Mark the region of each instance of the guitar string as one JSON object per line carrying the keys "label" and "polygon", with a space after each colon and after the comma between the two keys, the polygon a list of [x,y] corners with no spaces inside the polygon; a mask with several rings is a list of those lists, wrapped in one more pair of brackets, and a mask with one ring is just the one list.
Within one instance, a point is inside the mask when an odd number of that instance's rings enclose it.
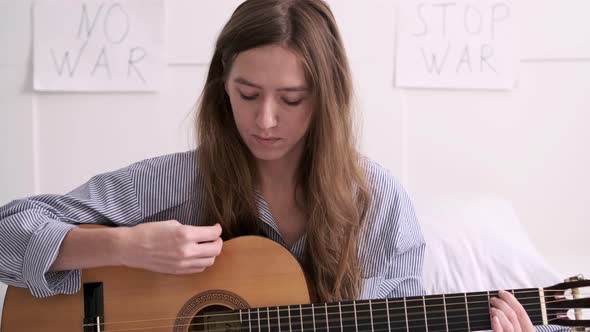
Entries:
{"label": "guitar string", "polygon": [[[424,312],[409,312],[407,314],[390,314],[394,310],[402,310],[403,308],[389,309],[389,317],[404,317],[414,315],[424,315]],[[301,315],[297,314],[290,316],[295,319],[314,317],[318,317],[326,315],[325,313],[322,314],[308,315]],[[386,307],[381,309],[367,310],[356,310],[356,314],[370,312],[374,313],[378,312],[387,311]],[[327,315],[349,315],[354,313],[352,310],[347,312],[328,312]],[[216,317],[223,316],[230,316],[234,319],[242,313],[236,311],[236,313],[219,315]],[[141,320],[137,321],[129,321],[124,323],[139,323],[155,321],[156,320]],[[447,313],[452,312],[465,312],[463,308],[457,309],[446,310]],[[568,309],[552,308],[548,308],[546,309],[560,312],[564,312]],[[190,319],[194,318],[192,315],[187,317],[171,318],[168,320],[185,319]],[[440,311],[429,311],[425,314],[444,313],[445,309]],[[475,307],[471,310],[488,310],[488,307]],[[257,321],[260,319],[242,319],[242,322]],[[239,322],[238,320],[230,320],[228,321],[221,321],[226,323]],[[476,317],[483,314],[481,313],[468,315],[471,317]],[[458,316],[450,316],[446,316],[451,318],[462,317],[466,317],[466,315]],[[114,323],[109,324],[105,322],[100,325],[103,326],[116,324]],[[529,317],[540,317],[539,315],[529,314]],[[213,315],[202,315],[207,318],[214,317]],[[97,324],[85,324],[82,326],[94,326]],[[406,309],[414,309],[421,308],[423,307],[410,307]],[[292,311],[299,311],[299,308],[293,308]],[[194,323],[197,325],[203,325],[207,323]],[[268,312],[273,313],[277,312],[269,310]],[[122,322],[118,322],[117,324],[122,324]],[[541,310],[539,307],[536,311]],[[484,314],[489,316],[489,313]],[[384,316],[376,316],[379,317],[386,317]],[[262,313],[267,312],[263,310]],[[164,320],[163,318],[158,320]]]}
{"label": "guitar string", "polygon": [[[210,323],[194,323],[190,324],[182,324],[148,327],[110,330],[106,330],[103,332],[111,332],[132,331],[144,329],[169,328],[172,327],[185,327],[205,325]],[[238,323],[243,324],[252,321],[261,323],[263,320],[267,320],[269,319],[254,319],[242,321],[235,320],[233,321],[222,321],[216,323]],[[486,322],[486,323],[490,322],[489,318],[489,314],[476,314],[475,316],[485,316],[488,318],[483,320],[481,319],[477,320],[469,319],[470,324],[476,325],[477,323]],[[343,327],[349,327],[367,325],[372,325],[370,323],[358,324],[358,319],[351,317],[343,320],[344,321],[357,321],[357,324],[349,325],[343,325]],[[411,319],[405,320],[393,321],[397,323],[403,323],[418,322],[424,322],[424,319]],[[279,324],[270,324],[271,328],[273,326],[298,326],[301,324],[285,323],[287,322],[281,323],[279,320]],[[320,325],[321,326],[327,322],[321,318],[316,321],[316,326]],[[268,328],[269,324],[255,324],[260,328],[264,327]],[[467,324],[467,320],[463,322],[454,322],[449,324],[449,325],[462,323]],[[467,316],[446,316],[452,318],[462,318]],[[379,316],[374,316],[374,318],[386,318],[386,315],[381,315]],[[427,326],[446,325],[448,324],[432,324],[432,323]],[[340,320],[333,319],[332,323],[339,323]],[[532,318],[541,317],[538,315],[531,315]],[[412,325],[412,327],[424,326],[426,325]],[[208,331],[217,331],[214,329],[208,329]],[[291,318],[297,320],[299,317]],[[328,320],[328,327],[330,323],[330,320]],[[241,328],[245,326],[235,327],[237,328]],[[376,324],[385,324],[385,322]],[[368,318],[364,318],[364,320],[368,320]],[[442,320],[442,317],[438,318]],[[402,328],[406,330],[406,327]]]}
{"label": "guitar string", "polygon": [[[386,322],[378,323],[363,323],[359,324],[357,319],[351,317],[344,320],[349,321],[355,320],[357,323],[353,324],[339,324],[335,329],[347,327],[372,326],[372,331],[381,331],[406,330],[409,328],[424,327],[428,326],[430,332],[430,327],[439,326],[446,326],[460,324],[468,325],[466,321],[462,322],[442,323],[433,324],[426,321],[424,325],[409,325],[410,322],[424,322],[424,320],[407,320],[395,321],[398,323],[407,323],[407,326],[379,329],[374,329],[374,325],[383,325],[387,324]],[[193,323],[191,324],[181,324],[161,326],[135,328],[108,330],[104,330],[104,332],[119,332],[138,331],[143,330],[180,327],[197,327],[201,325],[205,325],[210,323]],[[278,324],[257,324],[254,329],[258,328],[259,330],[266,329],[273,327],[289,327],[289,330],[302,331],[313,331],[313,327],[309,328],[302,327],[293,329],[293,326],[300,326],[300,324],[281,323],[280,320]],[[492,326],[489,318],[489,314],[476,314],[475,316],[486,316],[486,319],[473,320],[469,319],[469,325],[477,325],[477,323],[485,323],[484,329]],[[214,332],[228,331],[228,327],[225,326],[220,329],[207,329],[207,331]],[[243,324],[251,320],[242,321],[236,321],[216,322],[225,324],[230,323],[238,323]],[[330,322],[328,318],[328,323],[324,320],[315,320],[316,324],[322,325],[327,323],[329,329]],[[244,326],[229,327],[229,330],[237,330],[241,331],[247,328]],[[559,318],[548,319],[548,323],[561,319]],[[374,318],[386,318],[385,314],[380,316],[374,316]],[[540,315],[531,315],[530,318],[535,318],[540,317]],[[466,316],[450,316],[451,318],[464,317]],[[262,322],[258,319],[250,321],[255,321]],[[342,322],[339,320],[334,320],[334,322]],[[446,328],[440,331],[446,331]],[[437,318],[442,320],[442,317]],[[250,331],[253,329],[250,326]]]}
{"label": "guitar string", "polygon": [[[154,321],[184,319],[191,319],[195,316],[188,316],[184,317],[164,318],[156,319],[142,320],[124,321],[103,323],[102,325],[109,325],[129,323],[138,323]],[[205,315],[203,316],[212,317],[234,316],[240,313],[236,311],[236,312]],[[415,309],[429,307],[440,307],[440,304],[431,304],[424,306],[410,306],[406,309]],[[292,305],[290,308],[278,309],[279,313],[281,312],[295,311],[299,310],[296,305]],[[475,301],[473,302],[468,302],[468,305],[490,303],[487,301]],[[536,307],[540,305],[539,303],[524,303],[523,307],[535,306]],[[450,303],[446,306],[464,306],[466,303]],[[547,310],[562,311],[567,310],[567,308],[546,308]],[[556,301],[548,301],[545,303],[555,303],[569,300],[558,300]],[[370,303],[373,305],[380,304],[384,304],[384,301],[380,302],[376,301]],[[449,311],[464,311],[463,307],[458,309],[446,310]],[[274,313],[278,311],[273,308],[267,311]],[[532,299],[537,299],[537,297],[531,298],[522,298],[519,300]],[[346,311],[342,314],[349,314],[354,311]],[[86,324],[83,326],[93,326],[97,324]],[[257,308],[245,309],[246,310],[254,311]],[[341,306],[352,306],[352,303],[343,305]],[[317,306],[318,310],[325,306]],[[357,310],[357,312],[369,312],[367,311]],[[476,308],[473,310],[482,309],[485,307]],[[330,306],[327,308],[335,308],[335,306]],[[357,302],[356,307],[360,306]],[[360,305],[369,305],[367,303]],[[419,302],[423,302],[421,298]],[[378,309],[382,311],[386,309]]]}
{"label": "guitar string", "polygon": [[[105,323],[102,325],[108,325],[134,323],[143,322],[167,320],[180,319],[188,319],[194,316],[188,316],[186,317],[180,317],[160,318],[145,320],[134,320],[111,322]],[[403,300],[388,300],[379,299],[371,302],[372,305],[389,304],[400,304],[404,302]],[[345,303],[341,303],[341,307],[357,306],[367,304],[366,300],[358,301]],[[565,299],[551,300],[547,300],[547,298],[551,298],[552,296],[545,295],[545,303],[548,304],[561,302],[570,300]],[[429,304],[431,305],[410,306],[406,307],[409,309],[442,306],[439,304]],[[220,317],[224,316],[235,315],[235,312],[231,313],[223,313],[207,315],[209,317]],[[281,312],[286,312],[289,310],[298,310],[298,308],[290,308],[299,305],[295,304],[288,308],[284,306],[279,306],[284,308],[278,310]],[[422,296],[418,298],[406,299],[406,303],[417,302],[423,302]],[[538,289],[528,291],[514,292],[518,295],[533,293],[538,293]],[[464,295],[459,296],[445,296],[444,300],[455,299],[465,299]],[[467,295],[467,298],[480,297],[487,296],[487,292],[482,294],[474,295]],[[478,301],[468,302],[468,305],[485,303],[489,303],[487,300],[485,301]],[[539,295],[532,297],[520,298],[520,300],[540,299]],[[427,296],[426,301],[439,300],[443,300],[443,297],[438,297],[428,298]],[[531,306],[537,306],[540,304],[533,303],[525,304],[522,307]],[[338,307],[338,305],[327,304],[327,308],[333,308]],[[274,308],[278,306],[269,307],[271,313],[277,312]],[[465,302],[461,303],[452,303],[446,305],[465,305]],[[96,324],[88,324],[84,326],[92,326]],[[490,296],[496,296],[496,295],[490,292]],[[324,306],[313,304],[320,308]],[[249,310],[254,310],[257,308],[252,308]],[[303,304],[308,306],[311,304]]]}
{"label": "guitar string", "polygon": [[[191,323],[189,324],[177,324],[149,327],[125,329],[120,329],[108,330],[108,332],[123,331],[129,331],[145,329],[164,328],[169,328],[187,326],[203,326],[209,323]],[[379,310],[374,310],[372,313],[374,318],[404,318],[404,323],[408,316],[417,315],[423,316],[424,312],[411,312],[407,314],[399,314],[379,315],[375,312],[384,311],[384,309]],[[248,319],[237,320],[235,316],[239,315],[237,312],[234,316],[234,320],[220,321],[218,323],[228,324],[233,323],[238,323],[259,322],[262,320],[272,319],[273,317],[252,318]],[[488,307],[483,307],[481,308],[472,308],[472,310],[486,310],[485,313],[470,314],[471,319],[468,321],[472,324],[478,321],[472,319],[481,315],[489,317]],[[460,316],[449,316],[448,313],[454,311],[464,311],[462,310],[447,310],[447,319],[462,318],[467,317],[466,315]],[[309,322],[308,318],[313,315],[294,315],[292,319],[302,319],[306,316],[306,322]],[[529,317],[532,319],[538,317],[542,317],[542,315],[529,313]],[[315,320],[316,324],[320,324],[325,323],[325,320],[319,318]],[[562,312],[562,316],[566,316],[565,309],[553,309],[553,310]],[[408,322],[423,321],[423,319],[409,319]],[[442,313],[445,311],[432,311],[426,314]],[[330,319],[329,315],[339,315],[339,313],[327,313],[328,319]],[[559,319],[562,317],[556,316],[557,317],[549,320],[550,321]],[[348,318],[341,320],[344,321],[351,320],[354,318]],[[369,312],[367,311],[357,311],[357,314],[364,312]],[[87,324],[82,326],[97,325],[95,324]],[[442,317],[433,318],[436,319],[442,319]],[[454,325],[458,323],[450,323]],[[368,319],[366,316],[364,320]],[[349,314],[353,312],[348,312]]]}

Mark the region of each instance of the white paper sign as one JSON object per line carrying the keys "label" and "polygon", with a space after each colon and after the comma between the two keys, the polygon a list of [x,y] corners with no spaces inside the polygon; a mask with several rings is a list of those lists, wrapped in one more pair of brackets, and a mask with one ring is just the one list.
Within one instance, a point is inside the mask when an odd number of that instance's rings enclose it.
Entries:
{"label": "white paper sign", "polygon": [[165,60],[164,29],[164,11],[163,0],[128,0],[124,1],[94,0],[77,1],[65,0],[40,0],[34,6],[34,86],[36,90],[53,91],[151,91],[158,90],[161,84]]}
{"label": "white paper sign", "polygon": [[516,40],[514,18],[515,12],[512,0],[478,0],[434,1],[402,0],[399,7],[396,65],[396,85],[402,87],[492,89],[512,89],[516,79],[517,65],[519,61]]}

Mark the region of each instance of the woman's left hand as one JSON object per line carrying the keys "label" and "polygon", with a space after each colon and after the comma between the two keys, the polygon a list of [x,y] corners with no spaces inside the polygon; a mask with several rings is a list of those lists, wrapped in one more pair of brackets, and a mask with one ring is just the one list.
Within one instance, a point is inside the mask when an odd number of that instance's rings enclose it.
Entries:
{"label": "woman's left hand", "polygon": [[499,298],[494,296],[491,300],[491,307],[492,328],[494,332],[534,332],[535,329],[526,311],[520,303],[511,293],[504,291],[499,291]]}

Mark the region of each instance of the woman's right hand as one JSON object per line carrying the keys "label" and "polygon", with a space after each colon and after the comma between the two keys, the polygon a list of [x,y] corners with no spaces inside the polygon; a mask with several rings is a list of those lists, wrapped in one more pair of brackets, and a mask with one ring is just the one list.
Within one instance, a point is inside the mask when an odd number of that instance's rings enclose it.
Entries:
{"label": "woman's right hand", "polygon": [[125,229],[123,239],[121,257],[121,263],[126,266],[144,269],[156,272],[172,274],[187,274],[201,272],[206,268],[212,265],[222,249],[221,228],[219,224],[212,226],[197,226],[183,225],[174,220],[157,222],[149,222]]}

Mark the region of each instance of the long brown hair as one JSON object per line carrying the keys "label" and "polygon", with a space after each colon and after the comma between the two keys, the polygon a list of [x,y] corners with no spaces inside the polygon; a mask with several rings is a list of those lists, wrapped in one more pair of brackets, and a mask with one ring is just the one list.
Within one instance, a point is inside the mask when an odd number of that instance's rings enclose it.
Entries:
{"label": "long brown hair", "polygon": [[352,125],[352,87],[349,67],[342,41],[333,16],[327,4],[320,0],[247,0],[236,9],[218,37],[204,89],[200,99],[197,122],[199,145],[198,161],[207,194],[207,202],[204,206],[207,222],[222,224],[224,239],[247,234],[260,234],[255,192],[256,176],[254,157],[240,137],[232,115],[231,106],[223,85],[234,59],[240,52],[264,45],[279,45],[287,47],[300,57],[305,70],[306,80],[311,87],[313,102],[312,121],[305,137],[304,152],[296,173],[297,186],[302,189],[304,200],[303,205],[308,218],[306,225],[307,236],[304,266],[312,279],[320,300],[327,301],[354,299],[359,296],[360,272],[357,251],[358,235],[369,205],[369,193],[356,147]]}

